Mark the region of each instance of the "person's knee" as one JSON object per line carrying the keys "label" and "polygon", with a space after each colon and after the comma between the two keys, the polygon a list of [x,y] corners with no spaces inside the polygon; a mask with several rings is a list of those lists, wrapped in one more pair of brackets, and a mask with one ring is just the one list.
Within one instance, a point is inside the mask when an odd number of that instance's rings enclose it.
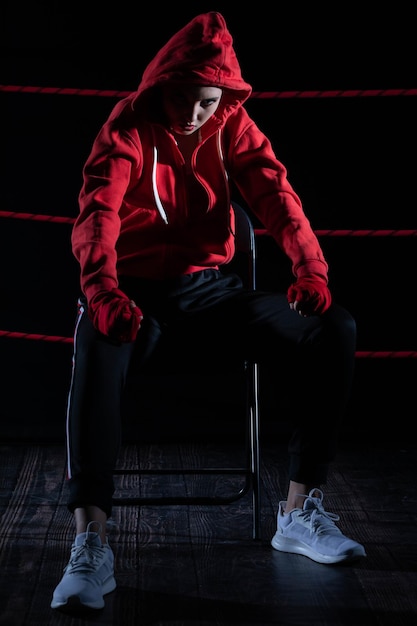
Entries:
{"label": "person's knee", "polygon": [[356,342],[357,326],[356,321],[352,314],[345,308],[334,303],[325,314],[326,325],[331,335],[340,334],[347,341]]}

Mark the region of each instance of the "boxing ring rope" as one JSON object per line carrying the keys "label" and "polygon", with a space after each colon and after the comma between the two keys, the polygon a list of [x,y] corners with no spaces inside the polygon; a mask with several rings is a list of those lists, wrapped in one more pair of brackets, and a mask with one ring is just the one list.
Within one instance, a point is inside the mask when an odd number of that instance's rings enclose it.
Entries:
{"label": "boxing ring rope", "polygon": [[[404,96],[417,96],[417,88],[415,89],[354,90],[335,90],[319,91],[315,90],[303,91],[272,91],[252,92],[251,98],[264,99],[317,98],[393,97]],[[0,85],[0,92],[52,95],[107,97],[123,98],[131,94],[131,91],[106,90],[29,86]],[[319,237],[417,237],[417,230],[409,229],[321,229],[313,231]],[[19,219],[30,221],[39,221],[63,224],[73,224],[76,218],[0,210],[0,218]],[[0,337],[66,344],[73,344],[73,338],[58,336],[14,331],[0,329]],[[402,359],[417,358],[417,351],[356,351],[356,358],[389,359]],[[270,236],[265,229],[255,229],[255,236]]]}
{"label": "boxing ring rope", "polygon": [[[5,337],[15,339],[20,339],[42,341],[54,343],[71,344],[73,343],[73,338],[67,337],[31,333],[27,333],[14,331],[0,330],[0,337]],[[374,358],[378,359],[393,358],[397,359],[412,358],[417,358],[417,351],[357,351],[355,354],[356,358]]]}
{"label": "boxing ring rope", "polygon": [[[359,237],[385,237],[389,236],[398,237],[402,237],[417,236],[417,229],[354,229],[316,229],[314,231],[317,236],[321,236],[344,237],[348,236]],[[25,212],[6,211],[0,210],[0,218],[4,218],[21,219],[31,221],[43,221],[48,222],[74,224],[75,218],[60,216],[54,216],[42,214],[33,214]],[[255,228],[255,236],[269,236],[269,233],[264,229]]]}
{"label": "boxing ring rope", "polygon": [[[250,98],[261,99],[281,99],[304,98],[338,98],[343,97],[347,98],[368,97],[417,96],[417,89],[393,89],[375,90],[332,90],[320,91],[316,90],[300,91],[253,91]],[[122,98],[130,95],[133,91],[86,89],[31,86],[0,85],[0,92],[57,95],[93,96]]]}

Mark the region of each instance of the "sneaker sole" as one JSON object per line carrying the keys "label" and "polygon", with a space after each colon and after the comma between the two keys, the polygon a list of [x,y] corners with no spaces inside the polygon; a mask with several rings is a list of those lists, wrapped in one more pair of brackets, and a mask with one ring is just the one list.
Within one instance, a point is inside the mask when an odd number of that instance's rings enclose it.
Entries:
{"label": "sneaker sole", "polygon": [[346,554],[335,556],[323,555],[312,550],[308,545],[280,536],[274,536],[271,542],[272,547],[277,550],[283,552],[297,554],[308,557],[312,560],[321,564],[334,564],[344,562],[349,562],[354,561],[366,556],[364,550],[358,547],[357,550]]}
{"label": "sneaker sole", "polygon": [[[78,595],[68,597],[66,601],[64,602],[53,600],[50,605],[52,609],[65,609],[78,612],[84,608],[88,609],[97,610],[104,608],[105,604],[104,599],[102,598],[96,602],[83,602]],[[116,589],[116,581],[114,577],[111,577],[103,583],[102,595],[104,596],[112,592]]]}

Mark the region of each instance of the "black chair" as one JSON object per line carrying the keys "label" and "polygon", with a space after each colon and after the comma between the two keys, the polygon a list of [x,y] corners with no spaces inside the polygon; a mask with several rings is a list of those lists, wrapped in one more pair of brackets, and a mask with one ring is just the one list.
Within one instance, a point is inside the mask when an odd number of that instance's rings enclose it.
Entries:
{"label": "black chair", "polygon": [[[210,475],[220,477],[240,476],[242,480],[229,493],[220,495],[182,495],[176,494],[152,496],[139,496],[134,494],[127,497],[117,496],[117,489],[113,501],[114,505],[188,505],[193,504],[218,505],[231,503],[252,492],[252,537],[257,540],[260,536],[260,474],[259,415],[259,381],[258,364],[247,361],[242,364],[245,399],[245,448],[244,453],[245,461],[241,465],[229,467],[174,468],[170,467],[142,468],[138,467],[130,468],[117,467],[114,472],[115,476],[127,476],[132,475],[141,477],[152,475]],[[246,286],[252,289],[256,289],[256,246],[254,229],[250,217],[240,205],[233,203],[235,215],[236,254],[228,269],[234,267],[234,263],[239,261],[239,273],[242,277]]]}

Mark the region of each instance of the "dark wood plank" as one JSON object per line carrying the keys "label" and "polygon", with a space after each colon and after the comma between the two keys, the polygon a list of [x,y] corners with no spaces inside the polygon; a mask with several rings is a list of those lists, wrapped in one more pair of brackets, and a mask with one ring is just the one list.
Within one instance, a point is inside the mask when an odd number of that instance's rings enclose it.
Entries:
{"label": "dark wood plank", "polygon": [[[95,618],[72,617],[51,611],[49,607],[52,591],[62,575],[73,537],[73,520],[66,508],[65,457],[62,445],[1,445],[0,538],[0,623],[15,626],[32,626],[37,623],[72,626],[94,622],[104,626],[112,624],[257,625],[296,625],[415,626],[417,613],[417,549],[416,545],[417,507],[417,488],[415,484],[416,449],[404,446],[344,447],[339,455],[334,471],[325,490],[326,509],[340,513],[340,527],[366,545],[367,559],[350,566],[323,566],[303,557],[275,552],[270,546],[278,503],[285,493],[287,478],[285,446],[268,441],[262,452],[262,484],[261,539],[251,539],[251,494],[231,504],[218,506],[116,506],[108,525],[109,539],[115,554],[118,589],[107,597],[105,609]],[[123,448],[120,459],[130,467],[139,459],[146,467],[174,461],[184,466],[235,461],[238,450],[232,445],[175,442],[165,445],[149,444]],[[172,478],[163,477],[163,489],[185,488],[188,492],[196,487],[208,493],[213,487],[206,476],[202,479],[186,475]],[[161,486],[159,476],[157,485],[141,485],[141,491]],[[136,479],[128,476],[126,486]]]}

